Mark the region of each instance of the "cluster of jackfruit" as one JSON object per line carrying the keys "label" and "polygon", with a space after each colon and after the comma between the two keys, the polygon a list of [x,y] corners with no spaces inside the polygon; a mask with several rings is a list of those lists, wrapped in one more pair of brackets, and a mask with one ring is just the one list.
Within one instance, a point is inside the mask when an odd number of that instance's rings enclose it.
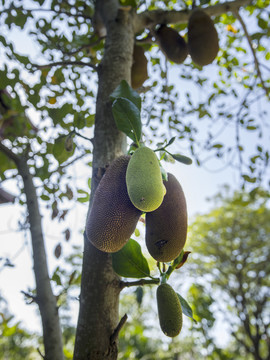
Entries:
{"label": "cluster of jackfruit", "polygon": [[185,39],[174,29],[171,28],[164,24],[160,26],[156,32],[156,38],[160,48],[168,59],[178,64],[182,63],[186,58],[189,53],[194,63],[200,66],[211,64],[217,55],[219,48],[218,35],[212,20],[203,10],[196,8],[192,12],[188,22],[188,42],[186,43]]}
{"label": "cluster of jackfruit", "polygon": [[147,147],[142,146],[135,151],[132,156],[123,155],[116,159],[109,167],[101,180],[95,193],[91,210],[86,225],[86,234],[91,243],[100,250],[106,252],[115,252],[121,249],[129,239],[134,231],[142,212],[146,212],[146,247],[153,258],[160,262],[168,262],[174,260],[181,252],[185,244],[187,232],[187,211],[185,197],[180,184],[172,174],[168,174],[168,180],[163,182],[158,159],[154,151]]}

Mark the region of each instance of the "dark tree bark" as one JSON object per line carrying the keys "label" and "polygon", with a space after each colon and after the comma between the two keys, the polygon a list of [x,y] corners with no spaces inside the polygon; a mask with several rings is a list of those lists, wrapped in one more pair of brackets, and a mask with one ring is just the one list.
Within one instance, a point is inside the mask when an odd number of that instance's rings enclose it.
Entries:
{"label": "dark tree bark", "polygon": [[[96,3],[107,29],[107,33],[104,57],[98,70],[99,81],[96,111],[94,143],[91,199],[103,173],[106,167],[112,160],[126,151],[126,137],[117,130],[112,114],[111,102],[109,96],[122,80],[130,81],[130,76],[134,39],[134,34],[132,24],[132,12],[124,10],[118,8],[118,1],[101,1]],[[117,359],[117,343],[110,340],[119,321],[118,309],[119,305],[120,280],[112,268],[111,255],[100,251],[93,247],[85,237],[80,302],[80,310],[78,322],[74,354],[74,360],[82,360],[91,359],[96,360]]]}

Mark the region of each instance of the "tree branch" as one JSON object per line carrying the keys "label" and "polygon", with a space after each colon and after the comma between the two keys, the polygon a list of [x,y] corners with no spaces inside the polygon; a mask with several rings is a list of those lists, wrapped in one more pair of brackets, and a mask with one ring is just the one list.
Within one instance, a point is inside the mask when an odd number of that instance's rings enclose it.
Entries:
{"label": "tree branch", "polygon": [[270,99],[270,94],[269,96],[270,89],[266,87],[266,86],[262,77],[262,75],[260,69],[260,65],[254,48],[252,42],[252,40],[249,34],[245,23],[241,15],[240,15],[238,10],[235,10],[234,13],[236,17],[239,21],[242,27],[246,37],[252,53],[254,60],[255,66],[257,73],[258,76],[261,82],[261,84],[265,92],[267,97]]}
{"label": "tree branch", "polygon": [[[135,34],[141,31],[145,28],[150,28],[156,25],[160,24],[187,23],[192,10],[171,11],[157,10],[151,11],[146,11],[135,16],[134,24]],[[214,5],[203,9],[209,16],[217,16],[229,12],[235,12],[241,7],[251,4],[252,0],[237,0]]]}
{"label": "tree branch", "polygon": [[126,313],[121,319],[119,323],[113,333],[110,338],[110,342],[111,344],[115,343],[115,342],[117,339],[120,331],[124,325],[127,320],[128,317]]}
{"label": "tree branch", "polygon": [[22,294],[27,298],[31,300],[29,304],[31,304],[35,302],[36,304],[37,302],[37,297],[30,294],[24,291],[21,291]]}
{"label": "tree branch", "polygon": [[[83,45],[79,48],[73,51],[68,52],[64,52],[66,55],[71,56],[77,54],[79,52],[84,50],[85,49],[93,47],[97,45],[103,40],[105,39],[105,36],[101,37],[97,40],[92,42],[92,43],[85,44]],[[94,39],[94,36],[93,37]]]}
{"label": "tree branch", "polygon": [[126,287],[139,286],[155,284],[159,284],[160,283],[160,279],[150,279],[152,280],[145,279],[141,279],[132,282],[128,282],[122,281],[120,282],[120,286],[121,290]]}
{"label": "tree branch", "polygon": [[19,155],[15,154],[13,151],[8,148],[1,142],[0,143],[0,149],[9,159],[13,160],[16,165],[18,165],[18,164],[20,160],[20,159]]}
{"label": "tree branch", "polygon": [[94,65],[90,63],[86,63],[82,61],[57,61],[59,62],[55,62],[42,65],[35,64],[31,64],[32,66],[38,70],[41,70],[47,68],[51,68],[55,66],[85,66],[93,68],[95,70],[97,70],[97,67]]}

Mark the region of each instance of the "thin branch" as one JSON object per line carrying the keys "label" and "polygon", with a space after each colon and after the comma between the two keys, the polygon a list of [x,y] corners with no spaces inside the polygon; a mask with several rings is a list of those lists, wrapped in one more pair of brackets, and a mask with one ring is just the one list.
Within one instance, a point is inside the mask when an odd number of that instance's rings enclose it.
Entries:
{"label": "thin branch", "polygon": [[245,23],[241,15],[240,15],[238,10],[235,10],[234,13],[236,17],[239,21],[242,27],[246,37],[252,53],[254,60],[255,66],[257,73],[258,76],[261,82],[261,84],[265,92],[267,97],[270,99],[270,93],[269,95],[270,89],[268,88],[267,88],[262,77],[260,66],[255,50],[252,43],[252,40],[249,34]]}
{"label": "thin branch", "polygon": [[131,282],[127,282],[123,281],[120,282],[120,286],[121,290],[126,287],[139,286],[155,284],[159,284],[160,283],[160,279],[152,279],[150,280],[146,279],[142,279],[140,280],[135,281]]}
{"label": "thin branch", "polygon": [[73,131],[74,134],[84,139],[90,141],[93,145],[93,138],[90,138],[86,137],[75,131]]}
{"label": "thin branch", "polygon": [[10,159],[14,161],[16,165],[20,162],[20,158],[19,155],[15,154],[13,151],[8,148],[1,142],[0,143],[0,151],[1,151]]}
{"label": "thin branch", "polygon": [[81,61],[57,61],[59,62],[55,62],[42,65],[34,64],[30,64],[38,70],[41,70],[47,68],[51,68],[55,66],[87,66],[92,68],[95,70],[97,70],[97,67],[94,65],[90,63],[86,63]]}
{"label": "thin branch", "polygon": [[31,304],[35,302],[36,304],[37,302],[37,297],[30,294],[24,291],[21,291],[21,292],[26,298],[31,299],[30,303],[28,304]]}
{"label": "thin branch", "polygon": [[97,40],[92,42],[92,43],[85,44],[83,45],[79,48],[73,51],[68,52],[64,52],[65,54],[70,56],[74,55],[83,50],[87,48],[90,48],[95,46],[99,44],[102,40],[106,38],[104,35],[103,37],[101,37]]}
{"label": "thin branch", "polygon": [[50,172],[50,176],[53,173],[62,171],[65,168],[71,165],[79,160],[85,156],[89,154],[85,152],[85,153],[82,154],[73,159],[67,163],[63,164],[65,165],[61,165],[55,170]]}
{"label": "thin branch", "polygon": [[127,320],[128,317],[126,313],[121,319],[119,323],[113,333],[110,338],[110,344],[112,345],[117,339],[120,331],[124,325]]}
{"label": "thin branch", "polygon": [[37,347],[37,351],[42,358],[45,359],[45,355],[42,354],[40,349],[38,348]]}
{"label": "thin branch", "polygon": [[[156,25],[161,24],[187,23],[192,10],[185,10],[187,9],[179,11],[168,11],[160,10],[146,11],[139,14],[135,17],[134,23],[135,33],[139,33],[141,31],[146,28],[150,28]],[[253,0],[236,0],[234,1],[230,1],[223,3],[217,4],[203,9],[209,16],[217,16],[229,12],[234,12],[241,7],[251,4]]]}

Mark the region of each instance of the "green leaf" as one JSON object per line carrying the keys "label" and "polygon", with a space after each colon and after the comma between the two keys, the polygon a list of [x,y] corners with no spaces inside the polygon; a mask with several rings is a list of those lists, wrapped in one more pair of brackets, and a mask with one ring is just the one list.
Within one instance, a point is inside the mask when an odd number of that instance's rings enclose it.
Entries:
{"label": "green leaf", "polygon": [[44,194],[40,196],[41,199],[45,201],[51,200],[49,199],[51,198],[47,195]]}
{"label": "green leaf", "polygon": [[53,154],[56,159],[60,164],[66,161],[69,157],[73,155],[74,151],[74,149],[70,152],[66,151],[65,146],[65,144],[66,136],[60,135],[55,141],[53,147]]}
{"label": "green leaf", "polygon": [[54,273],[52,277],[52,281],[55,281],[57,285],[62,285],[61,279],[58,273],[59,269],[60,268],[57,268]]}
{"label": "green leaf", "polygon": [[244,180],[250,183],[256,183],[257,179],[256,177],[251,178],[249,175],[244,174],[244,175],[241,176],[245,179]]}
{"label": "green leaf", "polygon": [[169,146],[175,141],[176,137],[172,137],[169,141],[167,145],[165,147]]}
{"label": "green leaf", "polygon": [[112,262],[114,270],[118,275],[125,277],[137,278],[150,277],[150,271],[148,263],[141,251],[141,247],[134,239],[130,239],[127,243],[121,250],[117,252],[112,254]]}
{"label": "green leaf", "polygon": [[193,164],[192,163],[192,159],[183,155],[177,154],[169,154],[177,161],[183,163],[187,165]]}
{"label": "green leaf", "polygon": [[142,124],[141,126],[140,112],[138,108],[129,100],[124,98],[117,98],[114,102],[112,106],[113,115],[118,129],[123,132],[135,142],[139,144],[141,136],[141,130]]}
{"label": "green leaf", "polygon": [[140,232],[138,228],[136,228],[135,231],[135,236],[138,237],[140,236]]}
{"label": "green leaf", "polygon": [[82,197],[78,197],[77,200],[82,203],[87,202],[89,201],[90,197],[89,193],[87,191],[80,189],[77,192],[80,194],[85,195]]}
{"label": "green leaf", "polygon": [[193,317],[193,312],[190,306],[186,300],[178,293],[177,294],[177,295],[180,301],[183,313],[185,315],[188,317],[189,317],[193,320],[196,321]]}
{"label": "green leaf", "polygon": [[118,98],[125,98],[129,100],[136,105],[136,106],[140,111],[141,109],[141,99],[138,93],[130,87],[128,83],[124,80],[122,80],[120,84],[113,92],[110,96],[111,100],[113,101],[117,99]]}
{"label": "green leaf", "polygon": [[211,147],[219,149],[223,147],[223,145],[221,144],[216,144]]}

